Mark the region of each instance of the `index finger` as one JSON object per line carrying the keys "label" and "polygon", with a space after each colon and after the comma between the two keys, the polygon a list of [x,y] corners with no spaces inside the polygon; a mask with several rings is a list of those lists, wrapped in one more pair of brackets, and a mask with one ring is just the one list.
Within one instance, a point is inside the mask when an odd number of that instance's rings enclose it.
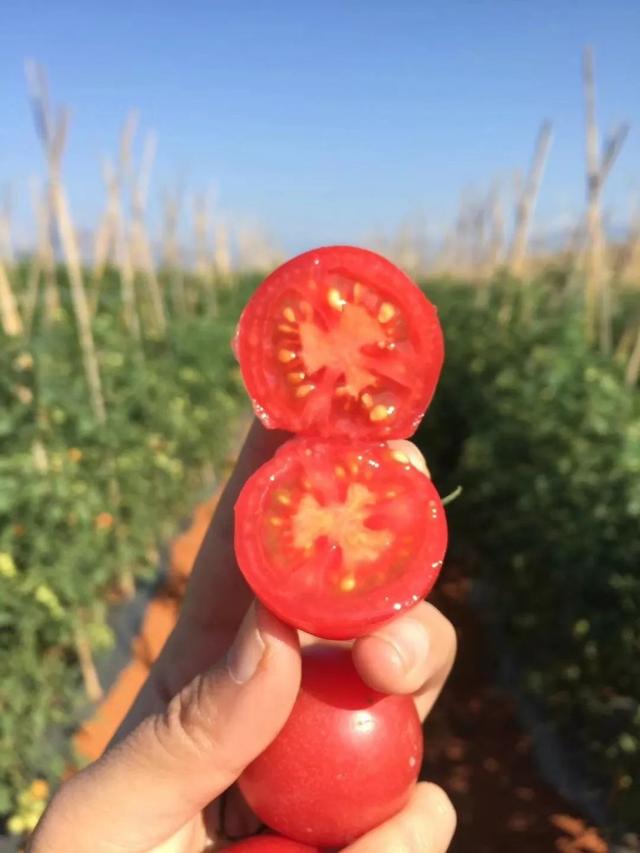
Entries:
{"label": "index finger", "polygon": [[183,605],[181,619],[200,628],[230,626],[234,627],[239,623],[251,600],[252,596],[237,566],[234,550],[234,506],[245,481],[263,464],[272,457],[279,446],[290,436],[282,431],[267,429],[254,417],[232,473],[224,488],[212,520],[196,558]]}
{"label": "index finger", "polygon": [[345,849],[344,853],[378,853],[378,851],[394,851],[394,853],[444,853],[448,850],[456,828],[456,814],[452,804],[445,792],[434,783],[418,783],[408,804],[401,812],[367,834]]}
{"label": "index finger", "polygon": [[288,437],[287,433],[266,430],[255,418],[248,433],[234,469],[226,485],[195,561],[177,624],[170,635],[134,703],[111,742],[118,742],[150,714],[160,712],[175,695],[199,673],[211,666],[226,650],[252,600],[252,595],[237,566],[234,551],[234,505],[245,480],[275,452],[277,448]]}

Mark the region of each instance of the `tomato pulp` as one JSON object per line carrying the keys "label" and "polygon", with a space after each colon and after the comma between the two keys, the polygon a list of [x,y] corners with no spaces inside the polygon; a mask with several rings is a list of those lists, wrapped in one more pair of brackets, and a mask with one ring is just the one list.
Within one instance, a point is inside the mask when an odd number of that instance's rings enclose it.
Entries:
{"label": "tomato pulp", "polygon": [[303,653],[301,688],[292,712],[281,732],[265,751],[244,772],[238,781],[241,792],[258,817],[274,830],[296,840],[327,847],[342,847],[400,811],[408,800],[420,770],[423,746],[421,726],[413,700],[410,696],[383,695],[371,689],[359,677],[352,662],[350,651],[342,648],[314,646]]}
{"label": "tomato pulp", "polygon": [[412,466],[405,455],[381,442],[354,446],[345,441],[324,442],[311,439],[292,439],[281,446],[274,456],[246,481],[236,504],[235,551],[242,572],[258,598],[282,620],[319,637],[331,639],[355,638],[421,600],[430,590],[439,574],[446,548],[447,530],[445,515],[438,493],[428,477]]}
{"label": "tomato pulp", "polygon": [[311,846],[279,836],[271,835],[262,835],[249,838],[236,843],[224,849],[230,853],[320,853],[319,847]]}
{"label": "tomato pulp", "polygon": [[444,359],[443,336],[435,307],[401,270],[377,254],[356,247],[336,246],[316,249],[294,258],[271,273],[248,302],[239,323],[235,346],[242,374],[257,415],[267,427],[326,437],[344,436],[371,439],[410,437],[432,399]]}

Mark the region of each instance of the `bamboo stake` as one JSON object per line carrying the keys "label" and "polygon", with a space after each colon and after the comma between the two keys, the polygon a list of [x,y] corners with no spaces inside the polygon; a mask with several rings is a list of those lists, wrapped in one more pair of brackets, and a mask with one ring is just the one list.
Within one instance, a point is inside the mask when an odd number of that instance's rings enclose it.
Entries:
{"label": "bamboo stake", "polygon": [[165,333],[167,325],[165,310],[160,287],[155,268],[151,246],[147,233],[144,220],[151,172],[155,155],[157,143],[155,133],[149,133],[146,138],[140,167],[138,173],[137,179],[133,182],[131,195],[132,199],[132,213],[130,238],[134,269],[139,269],[146,279],[156,327],[161,334]]}
{"label": "bamboo stake", "polygon": [[227,223],[219,219],[214,226],[214,266],[218,280],[226,284],[231,281],[231,274],[232,266],[231,261],[230,238],[229,228]]}
{"label": "bamboo stake", "polygon": [[184,278],[182,267],[180,246],[178,236],[178,226],[182,192],[176,189],[177,192],[165,195],[163,203],[163,221],[162,262],[170,278],[170,288],[174,308],[180,314],[184,314],[186,310],[186,304]]}
{"label": "bamboo stake", "polygon": [[593,53],[591,47],[586,47],[583,54],[583,83],[585,106],[585,134],[587,175],[586,252],[586,307],[585,316],[587,333],[591,338],[595,335],[598,310],[600,305],[600,344],[605,353],[611,352],[611,292],[606,260],[606,242],[602,222],[601,201],[603,185],[621,149],[628,131],[628,125],[620,125],[608,138],[603,155],[601,156],[596,112]]}
{"label": "bamboo stake", "polygon": [[526,273],[527,251],[530,229],[542,179],[552,140],[552,124],[545,120],[539,131],[529,172],[524,186],[519,196],[516,209],[514,234],[511,244],[509,266],[513,275],[521,277]]}
{"label": "bamboo stake", "polygon": [[625,382],[630,387],[636,387],[640,373],[640,329],[639,327],[636,337],[627,365],[625,373]]}
{"label": "bamboo stake", "polygon": [[488,274],[492,274],[500,267],[504,260],[505,252],[505,221],[501,190],[500,185],[496,182],[490,194],[488,203],[489,209],[490,232],[487,259]]}
{"label": "bamboo stake", "polygon": [[0,261],[0,320],[4,333],[10,337],[17,337],[23,333],[23,326],[18,307],[11,285],[8,273],[1,258]]}
{"label": "bamboo stake", "polygon": [[39,286],[42,269],[39,253],[36,249],[29,266],[27,281],[24,297],[23,306],[25,321],[25,327],[28,335],[30,335],[33,324],[34,317],[39,295]]}
{"label": "bamboo stake", "polygon": [[461,195],[459,211],[454,228],[452,248],[452,272],[462,276],[472,275],[469,262],[469,250],[471,226],[470,212],[474,203],[472,191],[467,187]]}
{"label": "bamboo stake", "polygon": [[453,248],[453,233],[451,227],[443,233],[434,263],[434,274],[447,274],[451,268],[451,260]]}
{"label": "bamboo stake", "polygon": [[616,277],[620,280],[628,280],[632,281],[636,278],[640,278],[640,205],[638,205],[632,215],[628,237],[620,256],[618,267],[616,271]]}
{"label": "bamboo stake", "polygon": [[36,226],[36,247],[31,260],[24,297],[23,307],[27,332],[30,334],[38,300],[40,279],[43,269],[41,247],[41,238],[40,199],[36,181],[32,178],[31,185],[31,198]]}
{"label": "bamboo stake", "polygon": [[636,331],[633,326],[629,326],[623,332],[616,346],[613,356],[614,361],[624,364],[630,358],[632,349],[635,343],[636,335]]}
{"label": "bamboo stake", "polygon": [[210,266],[208,252],[208,231],[209,225],[207,200],[204,194],[197,194],[193,200],[193,219],[194,241],[194,267],[195,273],[201,278],[205,280],[210,270]]}
{"label": "bamboo stake", "polygon": [[97,702],[103,698],[103,692],[93,658],[91,647],[88,638],[81,628],[75,629],[74,642],[82,676],[86,694],[90,701]]}
{"label": "bamboo stake", "polygon": [[106,411],[87,298],[84,286],[80,255],[68,201],[63,187],[61,173],[61,162],[65,144],[68,125],[68,114],[66,110],[60,110],[54,125],[49,105],[47,84],[43,69],[33,63],[28,63],[26,69],[30,95],[36,128],[43,146],[47,162],[49,183],[49,194],[69,278],[72,302],[77,325],[84,367],[90,393],[92,407],[97,420],[102,423],[106,421]]}
{"label": "bamboo stake", "polygon": [[483,203],[475,203],[470,212],[470,230],[471,234],[470,253],[470,264],[474,277],[484,278],[484,267],[485,245],[485,239],[487,228],[487,219],[485,207]]}
{"label": "bamboo stake", "polygon": [[117,233],[120,225],[118,216],[118,212],[121,208],[120,201],[120,191],[124,182],[130,178],[131,164],[131,151],[138,120],[137,112],[131,111],[127,117],[121,130],[118,163],[114,185],[107,188],[107,199],[101,221],[95,235],[93,276],[96,283],[100,281],[104,273],[112,249],[116,252]]}
{"label": "bamboo stake", "polygon": [[2,208],[0,211],[0,257],[4,258],[7,265],[10,269],[14,265],[15,261],[12,239],[11,224],[11,212],[12,202],[10,188],[6,187],[4,193]]}
{"label": "bamboo stake", "polygon": [[8,270],[13,266],[13,251],[11,237],[11,201],[9,191],[6,190],[2,210],[0,214],[0,321],[5,334],[10,337],[15,337],[23,334],[23,325],[17,300],[14,295]]}
{"label": "bamboo stake", "polygon": [[51,239],[51,212],[48,194],[40,189],[36,180],[32,179],[30,188],[32,205],[36,224],[36,249],[30,265],[24,303],[25,323],[27,330],[31,330],[38,301],[40,278],[44,274],[45,287],[44,291],[45,299],[45,323],[49,324],[57,318],[60,310],[60,298],[55,273],[55,262],[54,251]]}
{"label": "bamboo stake", "polygon": [[209,200],[205,194],[199,194],[194,198],[193,209],[194,242],[195,248],[195,270],[196,274],[203,284],[206,297],[213,314],[217,314],[217,301],[213,274],[215,269],[214,258],[211,251],[210,234]]}
{"label": "bamboo stake", "polygon": [[135,278],[130,256],[120,196],[120,184],[119,175],[106,157],[103,161],[103,176],[107,191],[111,199],[111,212],[114,231],[113,236],[115,252],[115,259],[121,283],[121,295],[125,322],[129,330],[137,340],[141,340],[141,327],[136,303]]}

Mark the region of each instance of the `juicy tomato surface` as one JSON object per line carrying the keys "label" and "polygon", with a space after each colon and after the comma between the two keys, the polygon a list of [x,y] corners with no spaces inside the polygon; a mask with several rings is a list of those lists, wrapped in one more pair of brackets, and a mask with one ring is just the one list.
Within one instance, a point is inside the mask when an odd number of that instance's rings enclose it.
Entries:
{"label": "juicy tomato surface", "polygon": [[313,635],[329,639],[349,639],[360,635],[420,601],[430,591],[442,566],[447,540],[446,518],[438,493],[429,478],[412,466],[405,455],[381,442],[354,446],[344,441],[325,442],[300,438],[287,441],[245,484],[236,504],[235,551],[242,573],[258,598],[282,620]]}
{"label": "juicy tomato surface", "polygon": [[443,336],[435,307],[400,269],[373,252],[353,247],[337,246],[316,249],[294,258],[271,273],[250,299],[240,319],[235,346],[245,384],[258,416],[267,427],[326,437],[339,435],[371,439],[408,437],[414,432],[435,391],[444,358]]}
{"label": "juicy tomato surface", "polygon": [[260,819],[273,829],[291,838],[325,847],[342,847],[401,810],[408,800],[420,770],[423,747],[421,726],[412,697],[380,694],[368,687],[357,675],[349,650],[335,647],[312,646],[303,653],[301,688],[292,712],[281,732],[269,746],[244,772],[238,781],[243,796]]}
{"label": "juicy tomato surface", "polygon": [[271,835],[262,835],[243,840],[225,848],[228,853],[321,853],[320,849],[315,846],[311,846],[279,836]]}

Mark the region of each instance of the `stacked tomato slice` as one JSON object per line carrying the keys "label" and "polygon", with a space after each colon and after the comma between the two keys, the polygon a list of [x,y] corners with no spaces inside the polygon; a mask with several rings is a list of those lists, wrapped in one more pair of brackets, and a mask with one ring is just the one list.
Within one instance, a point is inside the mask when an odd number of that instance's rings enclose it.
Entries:
{"label": "stacked tomato slice", "polygon": [[443,362],[443,338],[435,307],[403,272],[379,255],[353,247],[329,247],[308,252],[282,265],[261,284],[245,308],[238,327],[236,348],[243,377],[257,414],[265,426],[299,434],[247,482],[236,507],[236,552],[241,570],[256,594],[284,621],[323,638],[354,638],[426,596],[439,573],[446,547],[446,523],[440,499],[433,485],[402,453],[382,442],[411,436],[433,395]]}
{"label": "stacked tomato slice", "polygon": [[[356,638],[419,602],[428,594],[442,566],[447,540],[446,518],[439,496],[430,480],[394,441],[412,435],[433,396],[443,363],[443,338],[435,307],[402,271],[375,253],[352,247],[339,246],[312,250],[280,266],[259,287],[242,313],[235,343],[243,378],[257,415],[265,426],[296,434],[246,482],[236,505],[235,549],[240,568],[257,597],[282,620],[319,638],[344,640]],[[382,801],[366,817],[361,810],[350,823],[343,810],[334,814],[334,833],[329,812],[317,809],[318,778],[331,785],[331,764],[327,774],[317,767],[319,755],[312,750],[305,758],[316,766],[316,780],[306,801],[287,793],[287,810],[273,803],[273,774],[287,770],[276,763],[291,753],[286,738],[303,744],[305,720],[324,727],[328,734],[357,724],[357,719],[345,721],[343,714],[370,715],[384,697],[366,698],[353,668],[309,660],[304,657],[301,708],[311,707],[303,685],[323,667],[363,701],[343,707],[339,696],[329,695],[304,716],[299,708],[272,747],[246,773],[243,789],[255,811],[275,830],[307,844],[345,844],[390,813]],[[396,811],[406,801],[420,769],[414,755],[404,789],[385,805]],[[350,784],[359,785],[358,773],[367,773],[356,739],[352,741],[355,754],[342,756],[357,775],[349,775]],[[416,711],[406,696],[401,713],[416,726]],[[281,818],[288,809],[305,816],[303,824]],[[314,772],[304,767],[294,778]],[[314,830],[313,814],[323,816]],[[342,738],[340,750],[350,752]],[[386,799],[383,785],[377,798]]]}
{"label": "stacked tomato slice", "polygon": [[236,553],[239,565],[258,598],[283,620],[314,635],[334,639],[351,639],[423,599],[440,571],[446,543],[446,523],[440,499],[430,479],[412,465],[405,453],[382,443],[328,441],[300,438],[286,442],[271,461],[261,467],[245,485],[237,504]]}
{"label": "stacked tomato slice", "polygon": [[401,270],[375,253],[352,247],[330,247],[307,252],[278,267],[262,284],[244,310],[238,327],[237,351],[245,384],[259,418],[268,427],[332,439],[337,436],[369,440],[407,437],[413,433],[434,393],[443,362],[443,337],[435,308]]}

